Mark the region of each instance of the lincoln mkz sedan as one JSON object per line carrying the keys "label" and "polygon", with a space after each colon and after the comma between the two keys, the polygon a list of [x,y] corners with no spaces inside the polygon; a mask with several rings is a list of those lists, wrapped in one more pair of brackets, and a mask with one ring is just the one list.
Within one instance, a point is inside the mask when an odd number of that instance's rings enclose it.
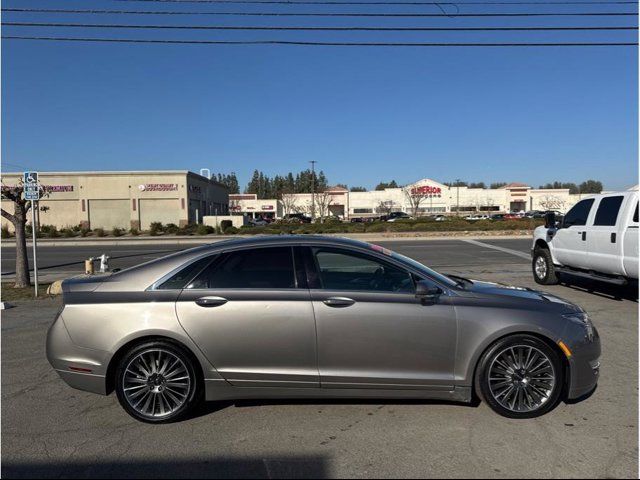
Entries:
{"label": "lincoln mkz sedan", "polygon": [[470,402],[477,396],[498,414],[512,418],[532,418],[550,411],[559,401],[586,396],[595,388],[599,373],[600,341],[597,331],[583,309],[548,293],[443,275],[411,259],[378,246],[352,240],[311,236],[279,236],[226,241],[190,249],[106,276],[78,277],[63,282],[63,307],[49,330],[47,342],[47,358],[62,379],[74,388],[107,395],[114,390],[124,410],[140,421],[159,423],[186,417],[200,401],[253,399],[346,398],[423,399]]}

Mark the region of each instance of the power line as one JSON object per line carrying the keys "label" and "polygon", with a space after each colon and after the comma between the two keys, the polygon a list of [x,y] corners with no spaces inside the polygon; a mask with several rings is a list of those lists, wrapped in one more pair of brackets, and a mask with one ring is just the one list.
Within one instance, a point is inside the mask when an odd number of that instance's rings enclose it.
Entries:
{"label": "power line", "polygon": [[6,36],[2,35],[1,39],[14,40],[53,41],[68,42],[122,43],[161,44],[183,44],[206,45],[286,45],[309,46],[374,47],[598,47],[621,46],[637,46],[639,43],[623,42],[607,43],[605,42],[587,43],[581,42],[557,43],[397,43],[375,42],[326,42],[304,41],[262,40],[254,40],[250,41],[204,40],[128,39],[104,38],[43,37],[27,36]]}
{"label": "power line", "polygon": [[394,31],[517,31],[588,31],[611,30],[638,30],[637,26],[580,26],[542,27],[538,26],[530,27],[381,27],[377,26],[361,27],[346,26],[342,27],[312,26],[225,26],[215,25],[210,26],[170,25],[137,25],[115,24],[91,24],[69,23],[41,23],[19,22],[1,22],[2,26],[34,27],[95,28],[140,29],[168,29],[191,30],[250,30],[273,31]]}
{"label": "power line", "polygon": [[615,12],[552,13],[480,13],[446,14],[406,13],[322,13],[318,12],[310,13],[257,12],[220,12],[186,11],[137,11],[115,10],[87,10],[51,9],[25,8],[2,8],[1,12],[26,13],[52,13],[75,14],[114,14],[137,15],[198,15],[221,16],[255,16],[260,17],[264,16],[277,17],[401,17],[405,18],[438,17],[446,18],[459,17],[578,17],[585,16],[589,17],[618,16],[637,16],[637,13]]}

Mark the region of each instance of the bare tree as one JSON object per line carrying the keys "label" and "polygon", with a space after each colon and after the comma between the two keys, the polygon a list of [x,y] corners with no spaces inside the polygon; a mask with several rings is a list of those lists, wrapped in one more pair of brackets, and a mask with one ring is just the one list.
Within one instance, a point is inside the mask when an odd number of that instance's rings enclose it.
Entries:
{"label": "bare tree", "polygon": [[329,215],[330,211],[330,207],[333,202],[333,196],[328,192],[324,191],[319,193],[314,194],[315,199],[316,213],[318,214],[321,223],[323,222],[325,217]]}
{"label": "bare tree", "polygon": [[420,189],[410,186],[402,187],[402,191],[404,195],[406,200],[409,204],[413,216],[417,217],[420,206],[426,197],[426,195],[420,191]]}
{"label": "bare tree", "polygon": [[553,195],[547,195],[538,200],[539,205],[545,210],[560,210],[560,211],[564,210],[565,201],[558,197]]}
{"label": "bare tree", "polygon": [[284,215],[289,215],[287,214],[295,213],[297,208],[297,198],[295,194],[289,193],[282,193],[280,197],[280,201],[282,202],[283,210]]}
{"label": "bare tree", "polygon": [[393,211],[394,205],[393,201],[380,201],[377,207],[376,206],[376,211],[377,213],[381,213],[385,215],[388,215]]}
{"label": "bare tree", "polygon": [[[7,200],[13,202],[13,214],[2,208],[0,214],[14,226],[15,233],[16,255],[15,282],[14,288],[23,288],[31,286],[27,256],[26,237],[27,212],[32,208],[32,202],[23,199],[24,185],[21,179],[18,184],[13,186],[2,185],[0,191],[2,200]],[[41,198],[48,195],[46,188],[41,186],[40,196]],[[31,228],[36,228],[33,224]]]}

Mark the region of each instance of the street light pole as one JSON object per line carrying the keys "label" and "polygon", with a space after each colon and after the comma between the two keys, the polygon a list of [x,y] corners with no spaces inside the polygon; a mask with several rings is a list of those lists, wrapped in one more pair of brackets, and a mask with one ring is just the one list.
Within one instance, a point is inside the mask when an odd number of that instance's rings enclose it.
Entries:
{"label": "street light pole", "polygon": [[312,224],[316,216],[315,215],[315,166],[316,160],[311,160],[313,161],[310,161],[312,167],[311,170],[311,191],[312,199],[311,214]]}
{"label": "street light pole", "polygon": [[459,216],[459,193],[460,183],[460,179],[456,179],[457,197],[456,215]]}

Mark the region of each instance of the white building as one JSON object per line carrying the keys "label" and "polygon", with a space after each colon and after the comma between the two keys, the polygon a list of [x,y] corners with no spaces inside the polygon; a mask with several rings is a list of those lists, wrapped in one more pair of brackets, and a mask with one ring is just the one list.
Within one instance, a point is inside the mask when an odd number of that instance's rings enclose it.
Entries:
{"label": "white building", "polygon": [[259,216],[274,218],[280,218],[289,213],[303,213],[311,216],[313,208],[315,217],[337,217],[343,219],[372,216],[397,211],[420,215],[438,214],[503,213],[514,211],[543,210],[557,210],[565,212],[585,195],[570,194],[568,189],[534,189],[524,183],[511,183],[501,188],[491,189],[460,187],[451,187],[430,179],[426,178],[401,188],[390,188],[378,191],[352,192],[340,187],[332,187],[323,192],[315,194],[313,201],[311,194],[286,194],[280,199],[258,200],[256,194],[229,195],[231,211],[236,214],[245,214],[254,218]]}

